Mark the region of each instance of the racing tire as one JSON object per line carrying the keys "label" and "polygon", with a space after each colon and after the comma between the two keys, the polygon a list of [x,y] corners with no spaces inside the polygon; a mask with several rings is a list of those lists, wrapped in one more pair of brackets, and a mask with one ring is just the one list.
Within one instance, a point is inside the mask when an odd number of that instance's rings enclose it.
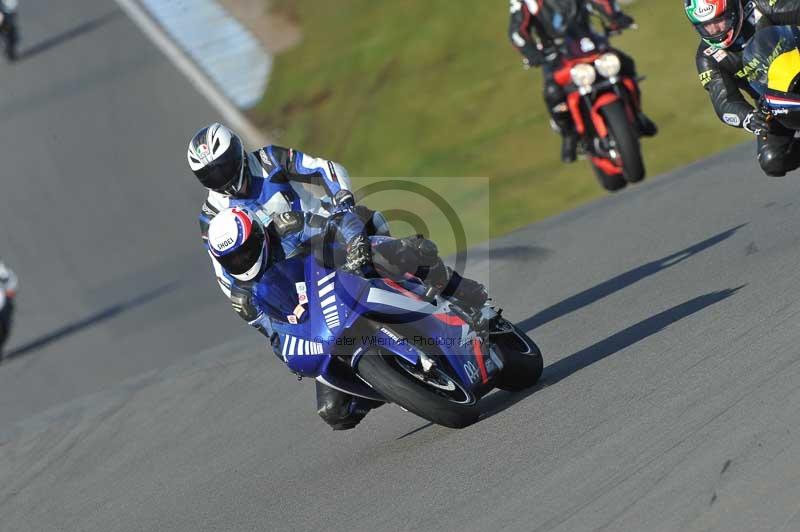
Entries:
{"label": "racing tire", "polygon": [[608,174],[592,163],[592,166],[597,177],[600,183],[607,192],[615,192],[620,190],[627,186],[628,183],[621,174]]}
{"label": "racing tire", "polygon": [[0,310],[0,361],[2,361],[4,357],[4,348],[6,341],[7,341],[11,331],[13,310],[13,302],[7,299],[5,305]]}
{"label": "racing tire", "polygon": [[[446,427],[460,429],[477,422],[481,411],[475,406],[475,397],[459,383],[457,379],[450,377],[454,384],[465,394],[463,402],[457,402],[433,390],[437,390],[416,378],[402,365],[411,366],[404,359],[378,348],[372,348],[363,355],[359,361],[357,370],[359,375],[386,399],[427,420]],[[438,370],[436,365],[433,370]]]}
{"label": "racing tire", "polygon": [[638,138],[633,125],[629,122],[627,111],[622,101],[616,101],[602,108],[601,112],[604,116],[609,133],[614,141],[622,163],[623,175],[626,181],[630,183],[636,183],[642,181],[645,176],[645,170]]}
{"label": "racing tire", "polygon": [[514,331],[494,337],[495,347],[499,348],[504,365],[496,381],[496,386],[503,390],[515,392],[534,386],[541,376],[543,369],[543,358],[540,350],[536,343],[517,327],[512,325]]}

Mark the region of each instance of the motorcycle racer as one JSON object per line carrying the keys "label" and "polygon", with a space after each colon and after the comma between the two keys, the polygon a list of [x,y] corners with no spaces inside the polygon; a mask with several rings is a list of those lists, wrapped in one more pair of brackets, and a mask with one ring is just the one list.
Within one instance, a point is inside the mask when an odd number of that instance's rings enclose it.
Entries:
{"label": "motorcycle racer", "polygon": [[7,58],[11,61],[17,60],[17,45],[19,38],[19,34],[17,24],[17,14],[18,0],[0,0],[0,33],[5,42],[5,50]]}
{"label": "motorcycle racer", "polygon": [[[286,329],[289,324],[296,324],[305,311],[299,303],[296,285],[286,271],[284,258],[314,251],[305,244],[322,235],[321,246],[328,247],[327,231],[332,226],[345,243],[345,256],[340,269],[351,272],[367,272],[374,268],[381,276],[401,278],[408,272],[424,280],[434,293],[458,299],[464,306],[478,308],[484,305],[488,297],[484,287],[478,283],[462,277],[444,265],[434,243],[421,237],[396,239],[388,237],[367,237],[362,220],[353,212],[352,194],[345,190],[337,195],[337,208],[330,218],[295,211],[280,213],[264,224],[255,213],[239,207],[222,211],[209,222],[207,243],[210,254],[232,278],[230,290],[235,309],[251,325],[268,337],[275,353],[280,358]],[[318,414],[335,430],[353,429],[370,410],[381,403],[356,397],[317,383]]]}
{"label": "motorcycle racer", "polygon": [[[351,188],[348,172],[338,163],[313,157],[296,150],[270,145],[249,153],[245,151],[242,141],[233,131],[217,122],[198,131],[190,141],[187,157],[191,169],[202,185],[209,190],[207,198],[202,206],[199,218],[202,238],[206,240],[209,221],[220,211],[235,206],[247,207],[256,212],[263,223],[267,223],[273,214],[294,211],[328,215],[336,193]],[[364,221],[370,234],[388,234],[388,224],[383,216],[362,206],[356,206],[355,211]],[[224,293],[229,294],[230,276],[212,260],[220,287]]]}
{"label": "motorcycle racer", "polygon": [[13,303],[18,287],[18,279],[14,272],[10,269],[0,260],[0,361],[3,357],[3,347],[10,333],[14,305]]}
{"label": "motorcycle racer", "polygon": [[[203,186],[210,190],[199,215],[202,239],[207,245],[209,224],[219,212],[232,207],[246,207],[255,213],[262,224],[268,224],[274,217],[292,225],[295,214],[310,213],[329,216],[335,194],[350,190],[349,174],[342,166],[334,162],[309,156],[297,150],[270,145],[249,153],[245,151],[242,140],[232,131],[220,123],[214,123],[199,130],[190,141],[187,156],[191,170]],[[319,415],[336,428],[349,428],[348,424],[354,426],[367,411],[351,397],[317,382],[317,399]],[[217,260],[212,260],[218,285],[228,298],[237,314],[250,324],[254,313],[247,291],[233,289],[235,278],[223,268]],[[362,206],[356,206],[352,209],[364,223],[369,234],[389,234],[388,224],[383,216]],[[268,331],[262,330],[269,337]]]}
{"label": "motorcycle racer", "polygon": [[[581,40],[581,36],[594,33],[591,26],[591,15],[597,15],[611,31],[622,31],[634,23],[633,19],[620,10],[615,0],[510,0],[511,13],[509,31],[510,40],[523,56],[526,67],[543,67],[544,99],[554,127],[562,136],[562,146],[561,157],[564,162],[572,162],[576,160],[578,137],[566,103],[566,92],[553,78],[562,61],[561,44],[567,39]],[[641,134],[645,136],[654,136],[657,132],[657,126],[639,109],[637,118]],[[616,49],[612,49],[621,59],[623,76],[635,77],[635,64],[632,58]]]}
{"label": "motorcycle racer", "polygon": [[743,65],[742,56],[745,48],[757,31],[769,26],[784,25],[800,25],[800,0],[684,0],[685,13],[702,38],[697,52],[696,62],[701,84],[709,94],[713,107],[720,120],[732,127],[744,129],[757,136],[757,157],[760,167],[769,176],[780,177],[800,166],[800,150],[794,148],[794,131],[768,120],[767,114],[746,99],[745,95],[757,102],[759,96],[748,84],[749,71],[747,65]]}

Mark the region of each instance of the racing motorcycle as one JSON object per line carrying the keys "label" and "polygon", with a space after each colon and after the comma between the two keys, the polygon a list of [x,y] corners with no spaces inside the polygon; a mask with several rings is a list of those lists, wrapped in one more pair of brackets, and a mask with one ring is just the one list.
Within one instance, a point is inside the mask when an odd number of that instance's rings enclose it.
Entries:
{"label": "racing motorcycle", "polygon": [[18,4],[17,0],[0,0],[0,37],[2,37],[2,42],[5,54],[9,61],[15,61],[18,56],[18,48],[19,34],[17,24],[17,10]]}
{"label": "racing motorcycle", "polygon": [[602,186],[609,191],[619,190],[628,184],[642,181],[646,175],[639,141],[640,129],[637,118],[638,100],[638,84],[644,77],[634,78],[621,74],[622,66],[620,58],[609,46],[608,37],[614,33],[604,26],[605,36],[587,32],[579,36],[566,39],[560,44],[562,64],[554,73],[555,82],[563,87],[567,95],[567,104],[580,140],[579,148],[587,156]]}
{"label": "racing motorcycle", "polygon": [[309,377],[348,394],[385,403],[394,403],[411,412],[434,423],[453,428],[461,428],[476,422],[480,416],[479,400],[495,388],[514,391],[534,386],[542,373],[543,362],[541,353],[534,341],[490,306],[470,311],[429,291],[418,279],[410,276],[400,281],[352,274],[330,267],[318,256],[308,254],[287,259],[273,266],[296,298],[289,305],[298,304],[287,323],[275,323],[275,330],[285,337],[278,354],[298,378]]}

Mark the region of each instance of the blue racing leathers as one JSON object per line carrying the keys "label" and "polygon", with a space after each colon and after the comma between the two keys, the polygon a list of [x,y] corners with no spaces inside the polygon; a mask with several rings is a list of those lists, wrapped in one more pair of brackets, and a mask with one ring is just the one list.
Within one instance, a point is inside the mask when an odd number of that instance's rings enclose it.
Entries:
{"label": "blue racing leathers", "polygon": [[[249,172],[251,178],[244,197],[227,196],[211,190],[201,209],[200,220],[202,239],[206,241],[208,225],[215,215],[226,208],[239,207],[246,208],[258,217],[265,226],[270,222],[273,215],[288,212],[308,212],[328,216],[335,194],[343,189],[350,190],[349,174],[342,166],[327,160],[312,157],[296,150],[270,145],[247,155],[245,171]],[[220,288],[226,295],[230,294],[231,277],[212,259]]]}

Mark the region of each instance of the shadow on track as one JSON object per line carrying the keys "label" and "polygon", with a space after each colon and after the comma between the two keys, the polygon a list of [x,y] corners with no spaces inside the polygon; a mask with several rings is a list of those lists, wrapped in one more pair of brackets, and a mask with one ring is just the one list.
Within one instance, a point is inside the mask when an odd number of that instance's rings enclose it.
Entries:
{"label": "shadow on track", "polygon": [[487,247],[481,247],[471,248],[468,253],[470,260],[504,260],[508,259],[523,260],[527,262],[534,261],[540,261],[545,259],[552,254],[552,250],[547,248],[531,245],[516,245],[494,246],[490,245]]}
{"label": "shadow on track", "polygon": [[581,370],[637,343],[661,331],[671,325],[733,296],[746,285],[709,293],[692,299],[652,316],[590,346],[564,358],[546,367],[539,384],[528,391],[516,393],[499,391],[489,396],[482,402],[483,418],[491,417],[542,389],[553,385]]}
{"label": "shadow on track", "polygon": [[429,422],[425,424],[404,434],[396,438],[396,440],[401,440],[412,435],[422,431],[430,427],[434,426],[434,422]]}
{"label": "shadow on track", "polygon": [[621,274],[595,286],[568,298],[522,321],[518,325],[522,330],[528,332],[543,325],[594,303],[601,299],[681,262],[727,239],[747,224],[741,224],[682,250],[660,259],[650,262]]}
{"label": "shadow on track", "polygon": [[17,60],[21,61],[42,53],[96,29],[110,22],[121,15],[120,10],[116,10],[81,24],[70,30],[49,38],[26,49],[20,51]]}
{"label": "shadow on track", "polygon": [[112,305],[73,323],[68,324],[6,353],[1,360],[5,361],[22,356],[40,349],[52,343],[79,332],[84,329],[115,317],[120,314],[146,304],[175,290],[181,283],[174,281],[123,302]]}

